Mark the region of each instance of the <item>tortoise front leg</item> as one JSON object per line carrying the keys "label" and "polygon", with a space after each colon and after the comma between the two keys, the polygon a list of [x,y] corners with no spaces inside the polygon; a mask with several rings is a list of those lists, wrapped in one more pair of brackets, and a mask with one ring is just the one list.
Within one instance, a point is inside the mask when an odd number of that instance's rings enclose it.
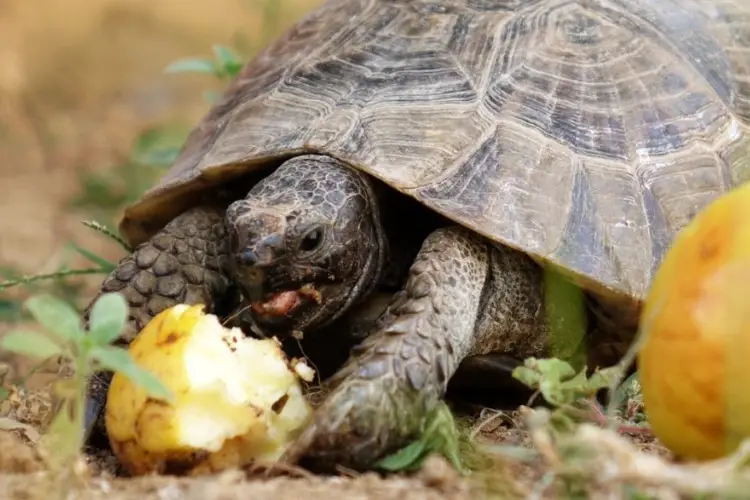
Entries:
{"label": "tortoise front leg", "polygon": [[371,467],[379,458],[405,445],[418,435],[424,417],[444,396],[448,382],[462,361],[470,356],[500,351],[513,355],[539,354],[545,344],[540,270],[528,257],[513,250],[498,248],[463,228],[447,228],[435,231],[427,238],[410,270],[406,284],[385,313],[376,331],[357,348],[345,366],[329,381],[332,391],[317,410],[312,422],[287,454],[286,459],[329,470],[338,465],[360,470]]}
{"label": "tortoise front leg", "polygon": [[[86,323],[92,305],[99,295],[110,292],[120,292],[131,307],[126,329],[115,344],[127,346],[135,336],[155,316],[166,309],[180,303],[194,304],[205,303],[207,312],[212,313],[232,307],[231,281],[229,276],[228,247],[223,211],[209,207],[199,207],[184,212],[173,220],[148,241],[137,247],[132,253],[121,260],[115,270],[104,280],[96,297],[87,308],[83,316]],[[105,436],[102,415],[112,374],[107,372],[98,374],[91,379],[87,402],[85,422],[88,441],[98,447],[98,441]]]}

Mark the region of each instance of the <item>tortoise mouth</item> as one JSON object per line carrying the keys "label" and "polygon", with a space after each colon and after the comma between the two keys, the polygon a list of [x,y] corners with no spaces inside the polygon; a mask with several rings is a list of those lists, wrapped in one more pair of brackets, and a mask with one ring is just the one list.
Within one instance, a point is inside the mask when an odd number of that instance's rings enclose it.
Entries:
{"label": "tortoise mouth", "polygon": [[263,326],[268,327],[279,328],[290,325],[296,322],[301,314],[322,303],[323,294],[313,283],[307,283],[298,288],[289,288],[266,293],[261,300],[257,300],[250,303],[250,309],[255,320]]}
{"label": "tortoise mouth", "polygon": [[304,303],[312,301],[318,304],[322,301],[322,295],[313,284],[309,283],[298,288],[266,293],[262,300],[255,301],[251,303],[252,310],[257,314],[265,316],[284,316],[289,314],[295,310]]}

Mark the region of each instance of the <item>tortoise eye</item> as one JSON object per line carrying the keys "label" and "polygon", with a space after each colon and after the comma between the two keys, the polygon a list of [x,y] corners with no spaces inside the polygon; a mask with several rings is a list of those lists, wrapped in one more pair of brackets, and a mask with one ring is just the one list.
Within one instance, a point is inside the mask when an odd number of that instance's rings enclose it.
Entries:
{"label": "tortoise eye", "polygon": [[302,239],[300,243],[300,250],[304,252],[310,252],[318,248],[322,242],[324,234],[322,226],[316,226],[316,227],[308,231]]}

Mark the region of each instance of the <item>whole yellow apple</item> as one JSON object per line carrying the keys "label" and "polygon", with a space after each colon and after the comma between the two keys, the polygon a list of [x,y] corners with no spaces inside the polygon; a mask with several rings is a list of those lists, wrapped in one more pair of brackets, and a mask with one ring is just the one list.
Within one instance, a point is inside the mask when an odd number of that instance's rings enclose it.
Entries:
{"label": "whole yellow apple", "polygon": [[656,274],[641,316],[641,345],[638,358],[639,372],[647,418],[658,439],[676,455],[685,459],[704,460],[722,457],[736,449],[741,440],[750,435],[750,293],[750,202],[750,185],[743,185],[716,199],[700,212],[677,236]]}

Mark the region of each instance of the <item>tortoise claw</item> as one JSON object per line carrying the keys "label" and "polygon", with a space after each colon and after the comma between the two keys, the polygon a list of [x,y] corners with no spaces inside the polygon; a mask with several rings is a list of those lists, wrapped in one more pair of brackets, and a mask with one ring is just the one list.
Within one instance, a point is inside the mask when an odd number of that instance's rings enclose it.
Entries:
{"label": "tortoise claw", "polygon": [[104,406],[91,396],[87,397],[85,402],[84,423],[84,442],[88,443],[94,433],[100,418],[103,412]]}
{"label": "tortoise claw", "polygon": [[104,448],[108,447],[108,442],[104,420],[104,413],[106,406],[106,397],[110,382],[113,374],[109,372],[94,374],[89,381],[89,387],[84,406],[84,442],[87,447]]}
{"label": "tortoise claw", "polygon": [[365,471],[373,468],[378,460],[390,452],[403,446],[418,434],[428,409],[425,398],[405,385],[390,377],[369,380],[358,377],[350,377],[337,387],[316,411],[311,422],[281,459],[286,462],[299,465],[317,472],[335,472],[339,466],[358,471]]}

